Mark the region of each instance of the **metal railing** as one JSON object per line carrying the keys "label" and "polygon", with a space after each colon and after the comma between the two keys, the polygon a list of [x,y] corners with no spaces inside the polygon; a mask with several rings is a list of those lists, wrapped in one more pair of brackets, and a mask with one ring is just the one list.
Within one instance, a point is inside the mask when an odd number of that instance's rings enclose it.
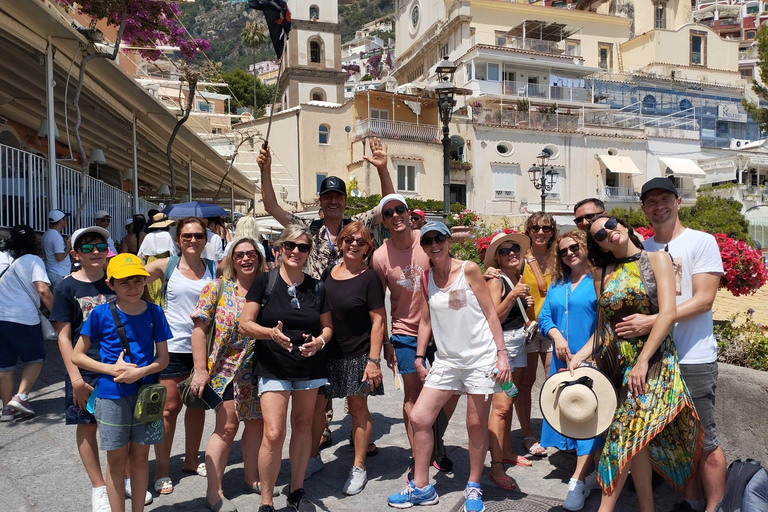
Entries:
{"label": "metal railing", "polygon": [[506,110],[486,109],[478,107],[472,107],[472,124],[489,124],[506,126],[525,129],[548,130],[577,131],[579,127],[579,116],[553,113],[547,113],[527,111]]}
{"label": "metal railing", "polygon": [[526,82],[516,81],[505,81],[503,84],[503,90],[505,95],[556,100],[563,101],[572,101],[586,103],[592,103],[592,95],[589,89],[582,87],[560,86],[553,86],[541,84],[531,84]]}
{"label": "metal railing", "polygon": [[639,193],[633,187],[620,187],[604,186],[600,197],[604,202],[634,202],[639,201]]}
{"label": "metal railing", "polygon": [[[563,42],[551,41],[532,38],[526,38],[514,36],[509,36],[505,38],[504,44],[498,45],[511,48],[549,54],[562,55],[566,52],[565,46]],[[580,49],[570,46],[568,56],[580,56]],[[497,42],[502,43],[501,36]]]}
{"label": "metal railing", "polygon": [[608,126],[635,129],[639,129],[646,127],[677,129],[699,131],[699,123],[693,116],[693,109],[687,109],[691,111],[682,111],[678,114],[663,116],[651,116],[643,115],[638,112],[620,111],[587,111],[583,112],[583,124],[593,126]]}
{"label": "metal railing", "polygon": [[[48,161],[41,156],[0,144],[0,227],[11,227],[18,224],[27,224],[37,231],[44,231],[48,228],[47,214],[49,210],[48,193]],[[91,176],[85,176],[86,184],[86,194],[90,198],[80,216],[80,227],[93,225],[94,213],[99,210],[106,210],[112,218],[110,232],[114,240],[120,240],[125,234],[124,220],[132,216],[132,195]],[[81,203],[81,185],[83,177],[81,171],[57,163],[55,172],[58,185],[58,203],[61,210],[74,215]],[[159,207],[148,201],[139,199],[139,211],[145,214],[150,209]],[[71,220],[65,232],[72,233],[75,223]]]}
{"label": "metal railing", "polygon": [[406,140],[424,142],[438,142],[438,126],[395,121],[382,120],[376,119],[365,119],[358,121],[356,128],[356,134],[357,138],[369,136],[374,136],[382,138]]}

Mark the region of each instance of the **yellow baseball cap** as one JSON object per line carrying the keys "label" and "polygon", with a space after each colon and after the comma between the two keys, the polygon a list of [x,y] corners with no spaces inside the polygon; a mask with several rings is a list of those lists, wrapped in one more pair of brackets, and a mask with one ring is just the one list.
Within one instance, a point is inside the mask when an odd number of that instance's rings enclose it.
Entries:
{"label": "yellow baseball cap", "polygon": [[128,253],[121,253],[111,259],[107,267],[107,279],[123,279],[135,276],[144,276],[149,277],[149,274],[146,270],[140,258],[135,255]]}

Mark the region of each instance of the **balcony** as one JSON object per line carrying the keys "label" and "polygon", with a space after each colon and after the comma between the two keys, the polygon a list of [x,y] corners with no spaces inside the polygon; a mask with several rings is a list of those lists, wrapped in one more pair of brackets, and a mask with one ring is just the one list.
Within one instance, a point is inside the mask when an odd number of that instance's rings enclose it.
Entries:
{"label": "balcony", "polygon": [[768,186],[740,185],[732,185],[723,187],[711,188],[707,187],[699,189],[699,194],[716,197],[721,197],[727,199],[733,199],[742,203],[745,209],[755,206],[768,204]]}
{"label": "balcony", "polygon": [[512,36],[513,37],[499,37],[497,41],[499,46],[521,50],[530,51],[552,55],[565,55],[573,57],[581,57],[580,47],[576,46],[569,46],[567,49],[564,42]]}
{"label": "balcony", "polygon": [[639,202],[639,192],[635,191],[635,189],[630,187],[620,187],[604,186],[600,194],[600,199],[607,203],[632,203]]}
{"label": "balcony", "polygon": [[365,137],[374,136],[381,138],[393,139],[397,139],[420,142],[438,142],[438,127],[435,125],[430,125],[393,121],[374,119],[364,119],[357,122],[355,135],[357,139]]}
{"label": "balcony", "polygon": [[758,53],[757,48],[758,47],[754,46],[747,49],[743,49],[739,51],[738,57],[739,61],[749,60],[758,58]]}
{"label": "balcony", "polygon": [[592,126],[605,126],[636,129],[641,129],[645,127],[672,129],[695,131],[699,131],[699,124],[693,115],[693,110],[690,108],[691,112],[682,115],[654,116],[643,115],[636,111],[585,111],[583,114],[583,121],[585,125]]}
{"label": "balcony", "polygon": [[554,131],[578,131],[579,125],[579,116],[553,113],[554,114],[547,113],[526,111],[486,109],[478,107],[472,107],[472,124],[499,125],[514,128]]}
{"label": "balcony", "polygon": [[563,86],[536,84],[531,84],[521,81],[496,81],[481,79],[474,79],[467,82],[466,87],[481,94],[492,95],[502,95],[518,98],[526,98],[534,100],[547,100],[556,102],[594,103],[591,90],[585,87]]}

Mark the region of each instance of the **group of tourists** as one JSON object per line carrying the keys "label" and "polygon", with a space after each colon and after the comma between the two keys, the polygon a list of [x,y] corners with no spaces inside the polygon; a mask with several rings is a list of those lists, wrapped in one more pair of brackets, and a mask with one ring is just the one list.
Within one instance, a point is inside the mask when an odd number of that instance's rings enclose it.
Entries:
{"label": "group of tourists", "polygon": [[[428,469],[453,470],[442,438],[462,394],[466,397],[469,475],[464,491],[466,512],[483,512],[481,477],[490,450],[489,481],[506,491],[518,488],[507,467],[528,467],[555,449],[576,454],[576,464],[562,508],[580,511],[591,490],[602,489],[600,512],[612,511],[630,470],[642,512],[653,511],[652,468],[686,497],[675,510],[713,511],[725,488],[725,460],[715,434],[714,409],[717,369],[711,307],[723,269],[714,237],[683,227],[677,215],[681,201],[671,180],[655,177],[642,187],[641,206],[657,234],[644,242],[625,222],[610,215],[598,199],[585,199],[574,207],[576,230],[560,233],[552,214],[532,213],[519,233],[508,230],[494,236],[481,266],[451,256],[451,231],[443,222],[430,221],[395,191],[387,167],[387,147],[374,137],[364,157],[379,173],[383,198],[375,208],[346,218],[346,183],[335,176],[326,177],[319,190],[320,219],[294,216],[279,205],[272,186],[270,149],[262,149],[258,159],[265,208],[284,228],[272,254],[252,217],[242,218],[234,234],[214,220],[191,217],[171,220],[157,211],[147,234],[139,218],[115,255],[105,215],[63,240],[68,215],[56,209],[49,214],[51,229],[43,237],[45,265],[38,255],[31,227],[15,227],[0,259],[0,324],[0,389],[3,422],[32,412],[28,397],[46,356],[37,310],[41,301],[50,309],[65,367],[65,419],[76,428],[77,447],[92,487],[93,511],[122,511],[128,496],[135,512],[154,499],[148,484],[161,496],[172,493],[171,462],[173,440],[182,408],[185,445],[181,470],[207,478],[205,501],[211,511],[237,511],[221,485],[232,446],[242,422],[243,490],[260,495],[259,512],[272,512],[290,412],[290,483],[285,490],[288,504],[299,512],[317,510],[304,491],[304,481],[323,468],[320,450],[330,444],[333,398],[342,399],[351,417],[351,469],[341,491],[349,496],[363,492],[368,480],[365,460],[377,453],[367,397],[384,395],[382,361],[403,379],[403,421],[413,457],[403,461],[408,485],[386,499],[395,509],[439,503]],[[540,402],[545,421],[538,435],[531,422],[532,392],[540,362],[548,378]],[[207,407],[215,409],[215,426],[201,460],[199,456]],[[513,409],[520,424],[525,455],[516,453],[510,443]],[[15,365],[19,357],[26,364],[17,393],[13,395]],[[150,481],[148,461],[150,444],[155,446],[155,471]],[[98,448],[107,451],[107,475],[100,468]],[[380,223],[391,237],[376,245]],[[60,263],[71,258],[79,264],[75,273]]]}

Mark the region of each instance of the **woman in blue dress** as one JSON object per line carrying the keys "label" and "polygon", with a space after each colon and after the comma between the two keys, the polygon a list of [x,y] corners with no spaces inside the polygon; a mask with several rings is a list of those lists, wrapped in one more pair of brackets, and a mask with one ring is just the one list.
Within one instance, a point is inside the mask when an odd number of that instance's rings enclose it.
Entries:
{"label": "woman in blue dress", "polygon": [[[587,258],[586,234],[577,230],[561,235],[553,246],[557,254],[552,271],[552,282],[539,315],[539,326],[541,333],[554,341],[554,355],[550,371],[550,376],[561,370],[567,371],[570,358],[579,351],[595,332],[597,316],[597,305],[590,265]],[[586,476],[592,464],[592,454],[602,446],[602,436],[584,440],[571,439],[559,434],[545,420],[542,427],[541,446],[552,447],[562,451],[575,451],[577,456],[576,468],[569,484],[569,490],[563,505],[564,510],[580,511],[590,490],[600,488],[594,475]]]}

